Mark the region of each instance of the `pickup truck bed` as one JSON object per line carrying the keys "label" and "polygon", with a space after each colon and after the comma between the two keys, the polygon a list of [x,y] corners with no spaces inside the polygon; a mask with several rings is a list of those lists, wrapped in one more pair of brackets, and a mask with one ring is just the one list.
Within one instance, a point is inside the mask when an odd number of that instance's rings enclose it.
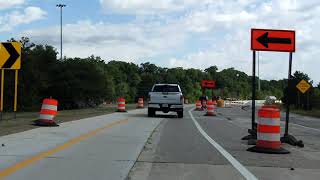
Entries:
{"label": "pickup truck bed", "polygon": [[180,85],[174,84],[155,84],[152,89],[149,93],[148,114],[149,117],[155,116],[155,112],[157,111],[161,111],[165,113],[168,113],[169,111],[173,111],[178,113],[178,117],[181,118],[183,117],[183,95],[179,86]]}

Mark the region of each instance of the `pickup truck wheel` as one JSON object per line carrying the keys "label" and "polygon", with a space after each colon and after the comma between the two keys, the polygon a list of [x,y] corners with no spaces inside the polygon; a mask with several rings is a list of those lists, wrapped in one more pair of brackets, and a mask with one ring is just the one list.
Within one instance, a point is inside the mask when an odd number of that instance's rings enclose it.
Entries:
{"label": "pickup truck wheel", "polygon": [[155,115],[155,111],[152,109],[148,108],[148,117],[154,117]]}
{"label": "pickup truck wheel", "polygon": [[178,118],[183,118],[183,111],[178,111],[177,114],[178,114]]}

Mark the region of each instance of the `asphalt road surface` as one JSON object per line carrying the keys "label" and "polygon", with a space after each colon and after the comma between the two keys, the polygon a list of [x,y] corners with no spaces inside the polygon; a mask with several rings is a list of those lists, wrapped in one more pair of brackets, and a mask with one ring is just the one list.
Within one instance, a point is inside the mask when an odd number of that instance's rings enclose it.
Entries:
{"label": "asphalt road surface", "polygon": [[250,126],[250,112],[237,107],[216,109],[218,115],[214,117],[203,116],[205,112],[193,111],[193,105],[185,108],[185,117],[181,119],[177,118],[175,114],[166,114],[159,113],[155,118],[147,118],[146,109],[129,111],[128,113],[117,113],[64,123],[60,127],[48,128],[39,128],[24,132],[1,137],[0,141],[3,145],[0,149],[0,179],[52,179],[67,180],[74,179],[85,180],[89,179],[126,180],[165,180],[248,179],[319,179],[320,173],[320,120],[292,114],[292,122],[289,133],[304,141],[306,147],[300,148],[284,144],[283,147],[292,153],[284,155],[276,155],[253,153],[245,150],[250,147],[246,141],[241,141],[242,136],[247,135],[247,130]]}
{"label": "asphalt road surface", "polygon": [[[293,147],[285,144],[282,146],[292,153],[285,155],[256,154],[245,150],[251,146],[247,145],[247,141],[239,140],[247,134],[247,130],[250,126],[250,111],[246,111],[238,107],[217,109],[218,116],[214,117],[210,117],[204,116],[204,112],[190,111],[194,119],[187,112],[185,119],[176,119],[170,116],[166,116],[166,118],[157,128],[149,140],[130,173],[129,179],[134,180],[139,180],[183,179],[186,180],[199,179],[203,180],[222,179],[306,179],[318,179],[320,174],[320,129],[306,127],[294,124],[289,127],[290,134],[295,135],[296,138],[303,140],[305,144],[304,148]],[[224,149],[224,151],[233,157],[238,163],[228,160],[229,156],[217,150],[218,148],[211,144],[195,125],[194,120],[198,123],[208,136]],[[296,115],[292,115],[294,122],[315,127],[319,127],[320,123],[319,119],[303,117],[301,123]],[[243,167],[248,171],[244,173]]]}

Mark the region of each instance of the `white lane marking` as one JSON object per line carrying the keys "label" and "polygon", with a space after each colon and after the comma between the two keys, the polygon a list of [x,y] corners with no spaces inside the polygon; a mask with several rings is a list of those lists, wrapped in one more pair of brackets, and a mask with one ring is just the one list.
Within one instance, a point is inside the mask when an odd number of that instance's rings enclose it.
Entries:
{"label": "white lane marking", "polygon": [[301,125],[293,123],[289,123],[292,124],[296,126],[302,127],[308,129],[314,130],[320,132],[320,129],[313,128]]}
{"label": "white lane marking", "polygon": [[242,175],[244,177],[249,180],[257,180],[257,177],[256,177],[249,171],[239,162],[230,154],[221,146],[208,135],[201,127],[191,112],[191,111],[195,109],[193,107],[192,109],[188,111],[192,120],[199,131],[207,140],[207,141],[215,147],[227,160],[231,163],[234,168],[238,170]]}

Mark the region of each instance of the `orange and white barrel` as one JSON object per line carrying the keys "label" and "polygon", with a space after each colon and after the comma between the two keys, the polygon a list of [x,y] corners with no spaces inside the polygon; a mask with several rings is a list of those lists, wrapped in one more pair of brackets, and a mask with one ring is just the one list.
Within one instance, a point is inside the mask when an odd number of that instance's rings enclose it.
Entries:
{"label": "orange and white barrel", "polygon": [[256,144],[258,147],[274,149],[279,149],[281,144],[280,137],[280,132],[281,128],[280,127],[280,111],[275,109],[267,108],[260,108],[258,112],[258,116],[257,137],[257,144]]}
{"label": "orange and white barrel", "polygon": [[202,101],[198,100],[196,102],[196,110],[201,110],[201,105],[202,107],[201,103],[201,102]]}
{"label": "orange and white barrel", "polygon": [[138,101],[138,108],[144,108],[144,102],[143,98],[139,98]]}
{"label": "orange and white barrel", "polygon": [[118,98],[117,101],[118,106],[117,109],[118,112],[126,112],[126,106],[125,99],[123,98]]}
{"label": "orange and white barrel", "polygon": [[256,146],[248,149],[250,151],[265,153],[280,154],[285,154],[290,152],[286,150],[282,148],[281,149],[280,131],[281,133],[280,118],[280,111],[279,109],[269,108],[260,108],[258,111],[257,135],[257,139]]}
{"label": "orange and white barrel", "polygon": [[207,111],[206,116],[215,116],[216,115],[214,111],[214,105],[212,100],[208,100],[207,105]]}
{"label": "orange and white barrel", "polygon": [[39,119],[35,121],[36,126],[37,125],[44,126],[57,126],[57,125],[54,120],[54,117],[57,115],[58,111],[57,112],[58,106],[58,101],[54,99],[50,98],[51,99],[46,98],[48,99],[44,99],[42,104],[40,113],[39,114]]}

